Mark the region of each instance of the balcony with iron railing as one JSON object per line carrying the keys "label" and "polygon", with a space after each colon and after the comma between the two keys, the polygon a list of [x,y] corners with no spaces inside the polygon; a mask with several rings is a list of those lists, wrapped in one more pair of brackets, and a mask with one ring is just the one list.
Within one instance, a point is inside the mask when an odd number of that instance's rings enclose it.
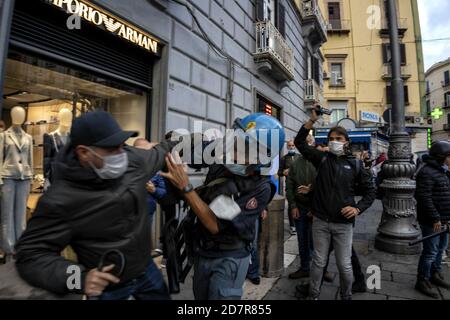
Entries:
{"label": "balcony with iron railing", "polygon": [[327,25],[327,29],[328,33],[341,33],[339,34],[345,33],[349,33],[351,28],[351,24],[350,20],[336,19],[329,19]]}
{"label": "balcony with iron railing", "polygon": [[305,104],[310,104],[321,103],[323,100],[323,91],[318,83],[313,79],[308,79],[304,80],[304,87],[305,95],[304,100]]}
{"label": "balcony with iron railing", "polygon": [[[391,80],[392,78],[392,71],[391,64],[384,64],[382,68],[382,78],[385,80]],[[406,80],[410,78],[412,76],[411,67],[410,65],[402,65],[401,68],[401,75],[402,79]]]}
{"label": "balcony with iron railing", "polygon": [[296,3],[300,12],[303,21],[302,26],[304,36],[308,38],[311,43],[312,47],[316,50],[324,43],[327,41],[327,25],[325,21],[324,17],[321,11],[317,0],[298,0],[294,3]]}
{"label": "balcony with iron railing", "polygon": [[[399,36],[402,37],[403,37],[408,28],[408,19],[406,18],[398,18],[398,26]],[[383,37],[389,37],[389,30],[388,19],[382,19],[381,22],[380,36]]]}
{"label": "balcony with iron railing", "polygon": [[288,44],[284,37],[280,33],[274,25],[269,21],[256,22],[256,51],[254,54],[254,59],[259,71],[268,73],[269,74],[278,81],[290,81],[294,79],[294,56],[292,48]]}

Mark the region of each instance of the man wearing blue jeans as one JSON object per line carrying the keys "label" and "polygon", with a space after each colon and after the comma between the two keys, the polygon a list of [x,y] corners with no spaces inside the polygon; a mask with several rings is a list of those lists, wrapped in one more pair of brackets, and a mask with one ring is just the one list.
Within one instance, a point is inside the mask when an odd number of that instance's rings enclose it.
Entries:
{"label": "man wearing blue jeans", "polygon": [[247,278],[255,285],[259,285],[261,280],[260,278],[260,274],[259,270],[260,266],[259,257],[258,244],[259,238],[260,228],[262,221],[266,219],[268,213],[266,208],[261,214],[261,218],[256,220],[255,229],[255,238],[252,245],[251,255],[249,267],[247,273]]}
{"label": "man wearing blue jeans", "polygon": [[[423,237],[441,231],[443,224],[450,220],[450,174],[449,170],[450,160],[450,142],[445,141],[441,141],[433,144],[428,155],[423,156],[423,164],[419,168],[416,177],[416,190],[415,197],[417,201],[417,217],[421,227]],[[448,233],[423,241],[423,247],[418,267],[418,275],[415,289],[426,295],[437,299],[439,296],[432,286],[432,284],[443,288],[450,289],[450,283],[445,280],[441,272],[442,257],[448,245]]]}

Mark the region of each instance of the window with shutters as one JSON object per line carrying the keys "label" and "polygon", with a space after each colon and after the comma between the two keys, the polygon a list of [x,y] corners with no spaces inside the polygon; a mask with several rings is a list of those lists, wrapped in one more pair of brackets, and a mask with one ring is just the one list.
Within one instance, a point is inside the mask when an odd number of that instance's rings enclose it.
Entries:
{"label": "window with shutters", "polygon": [[[391,63],[392,59],[390,44],[389,43],[385,43],[382,45],[383,55],[383,62],[386,64]],[[404,43],[400,43],[401,65],[406,65],[406,47]]]}
{"label": "window with shutters", "polygon": [[332,29],[339,30],[342,28],[341,18],[340,3],[338,2],[329,2],[328,5],[328,18],[329,18],[328,22]]}
{"label": "window with shutters", "polygon": [[450,107],[450,92],[446,92],[444,95],[444,103],[445,107]]}
{"label": "window with shutters", "polygon": [[445,86],[450,85],[450,71],[445,71],[444,74],[444,78],[443,85]]}
{"label": "window with shutters", "polygon": [[[392,88],[391,86],[387,86],[386,89],[386,101],[387,105],[391,105],[393,96]],[[409,93],[408,86],[404,86],[404,100],[405,105],[409,105]]]}
{"label": "window with shutters", "polygon": [[275,0],[256,0],[256,8],[257,12],[256,13],[257,21],[270,21],[278,30],[283,37],[285,37],[285,8],[281,1]]}
{"label": "window with shutters", "polygon": [[345,85],[344,72],[344,62],[332,61],[334,62],[330,62],[329,68],[330,72],[330,86],[343,86]]}

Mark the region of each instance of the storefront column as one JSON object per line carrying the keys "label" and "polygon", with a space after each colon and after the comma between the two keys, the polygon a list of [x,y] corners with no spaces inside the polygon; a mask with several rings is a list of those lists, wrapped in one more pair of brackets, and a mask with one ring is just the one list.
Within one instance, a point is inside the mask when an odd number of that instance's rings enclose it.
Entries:
{"label": "storefront column", "polygon": [[[9,34],[11,30],[11,26],[12,18],[14,10],[14,4],[15,0],[0,0],[0,97],[4,96],[3,95],[3,78],[5,74],[5,62],[8,55],[9,43]],[[2,116],[3,110],[3,99],[0,99],[0,117]]]}

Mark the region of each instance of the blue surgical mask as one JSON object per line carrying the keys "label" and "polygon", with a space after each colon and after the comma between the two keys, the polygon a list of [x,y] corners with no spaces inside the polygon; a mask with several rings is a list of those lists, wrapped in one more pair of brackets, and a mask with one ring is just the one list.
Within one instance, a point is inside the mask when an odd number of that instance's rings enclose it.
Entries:
{"label": "blue surgical mask", "polygon": [[243,176],[247,176],[247,170],[248,166],[239,164],[225,164],[225,167],[232,173],[236,175]]}
{"label": "blue surgical mask", "polygon": [[128,167],[128,153],[124,152],[115,155],[105,156],[101,156],[90,148],[88,148],[92,153],[103,160],[103,167],[100,169],[96,168],[92,163],[89,163],[92,168],[99,177],[104,180],[117,179],[121,177],[126,171]]}

